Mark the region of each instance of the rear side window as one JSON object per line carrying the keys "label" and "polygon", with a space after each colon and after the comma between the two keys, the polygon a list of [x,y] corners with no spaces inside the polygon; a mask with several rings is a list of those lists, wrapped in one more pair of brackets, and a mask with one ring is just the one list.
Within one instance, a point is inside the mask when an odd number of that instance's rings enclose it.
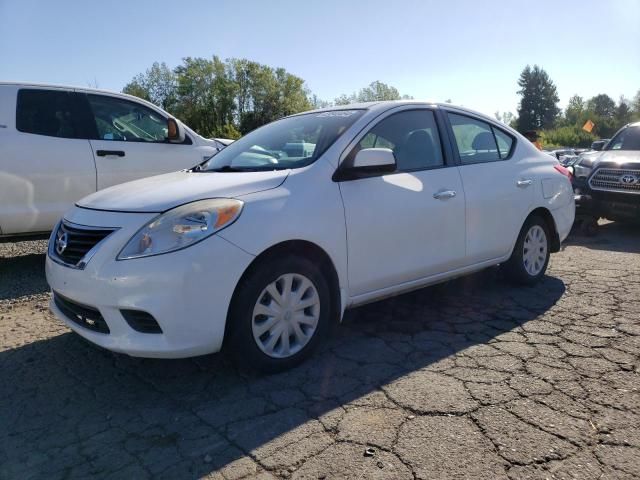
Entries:
{"label": "rear side window", "polygon": [[501,159],[505,159],[509,156],[512,149],[514,140],[511,136],[504,132],[492,126],[492,129],[495,135],[496,141],[497,141],[498,149]]}
{"label": "rear side window", "polygon": [[470,117],[449,113],[448,115],[453,131],[462,164],[470,164],[488,162],[500,160],[500,155],[498,151],[498,147],[491,127],[489,124]]}
{"label": "rear side window", "polygon": [[16,127],[18,131],[26,133],[63,138],[80,138],[74,106],[75,97],[73,92],[50,90],[22,89],[18,91],[16,117]]}

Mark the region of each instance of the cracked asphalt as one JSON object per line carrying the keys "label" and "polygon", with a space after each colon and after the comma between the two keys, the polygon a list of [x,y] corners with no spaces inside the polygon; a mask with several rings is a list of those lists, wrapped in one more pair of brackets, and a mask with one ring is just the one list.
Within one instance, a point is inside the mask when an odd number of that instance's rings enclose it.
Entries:
{"label": "cracked asphalt", "polygon": [[503,281],[497,269],[353,310],[317,355],[300,367],[279,375],[261,376],[235,369],[222,354],[183,360],[136,359],[98,349],[85,342],[48,314],[48,293],[43,271],[44,241],[0,245],[0,478],[204,478],[232,480],[245,478],[340,479],[640,479],[640,230],[608,223],[594,240],[572,235],[563,251],[552,256],[547,278],[534,288],[513,288]]}

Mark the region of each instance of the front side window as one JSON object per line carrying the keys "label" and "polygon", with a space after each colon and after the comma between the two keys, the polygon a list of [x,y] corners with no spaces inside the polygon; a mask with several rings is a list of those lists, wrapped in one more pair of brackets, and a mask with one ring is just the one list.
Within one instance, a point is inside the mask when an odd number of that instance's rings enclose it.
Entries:
{"label": "front side window", "polygon": [[196,169],[196,171],[219,171],[223,172],[290,169],[303,167],[312,163],[324,153],[362,114],[364,110],[334,110],[322,112],[314,112],[285,118],[271,123],[257,129],[232,143]]}
{"label": "front side window", "polygon": [[440,167],[444,165],[439,133],[433,112],[429,110],[411,110],[393,114],[376,124],[360,141],[350,154],[347,162],[354,158],[358,151],[368,148],[387,148],[392,150],[396,159],[398,171],[409,171]]}
{"label": "front side window", "polygon": [[448,117],[453,131],[460,158],[462,164],[470,164],[497,161],[506,158],[511,150],[513,142],[513,138],[500,130],[494,128],[488,123],[469,117],[452,113],[448,113]]}
{"label": "front side window", "polygon": [[96,125],[98,139],[105,140],[141,142],[166,142],[168,132],[167,119],[148,107],[134,102],[102,95],[89,94],[87,96]]}
{"label": "front side window", "polygon": [[640,126],[635,126],[633,127],[627,127],[616,134],[606,147],[606,150],[640,150]]}
{"label": "front side window", "polygon": [[18,131],[26,133],[63,138],[80,138],[74,106],[74,93],[60,90],[22,89],[18,91],[16,115],[16,127]]}

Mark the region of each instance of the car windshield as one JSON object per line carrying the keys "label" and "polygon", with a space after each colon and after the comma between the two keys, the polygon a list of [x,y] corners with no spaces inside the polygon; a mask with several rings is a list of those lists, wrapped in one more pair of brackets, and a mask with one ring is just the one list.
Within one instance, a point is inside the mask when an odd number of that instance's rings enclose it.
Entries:
{"label": "car windshield", "polygon": [[640,150],[640,126],[634,126],[623,129],[619,132],[613,138],[606,147],[606,150]]}
{"label": "car windshield", "polygon": [[303,167],[312,163],[336,141],[338,137],[362,115],[363,110],[336,110],[310,113],[286,118],[269,124],[254,131],[234,142],[204,163],[194,169],[194,171],[220,171],[224,172],[245,171],[290,169]]}

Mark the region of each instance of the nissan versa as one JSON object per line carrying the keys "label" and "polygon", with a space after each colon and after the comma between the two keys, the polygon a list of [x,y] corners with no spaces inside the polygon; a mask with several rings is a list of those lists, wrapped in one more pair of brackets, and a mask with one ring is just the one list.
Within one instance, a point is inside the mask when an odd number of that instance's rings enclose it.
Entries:
{"label": "nissan versa", "polygon": [[223,346],[250,367],[273,371],[291,367],[309,355],[347,308],[439,282],[498,264],[517,284],[533,284],[544,275],[551,252],[558,251],[574,222],[575,204],[568,171],[513,130],[488,117],[451,105],[401,101],[373,103],[315,111],[288,117],[259,128],[195,168],[115,186],[84,198],[64,216],[51,235],[46,263],[47,279],[53,291],[51,308],[68,326],[90,341],[111,350],[144,357],[187,357],[219,351]]}

